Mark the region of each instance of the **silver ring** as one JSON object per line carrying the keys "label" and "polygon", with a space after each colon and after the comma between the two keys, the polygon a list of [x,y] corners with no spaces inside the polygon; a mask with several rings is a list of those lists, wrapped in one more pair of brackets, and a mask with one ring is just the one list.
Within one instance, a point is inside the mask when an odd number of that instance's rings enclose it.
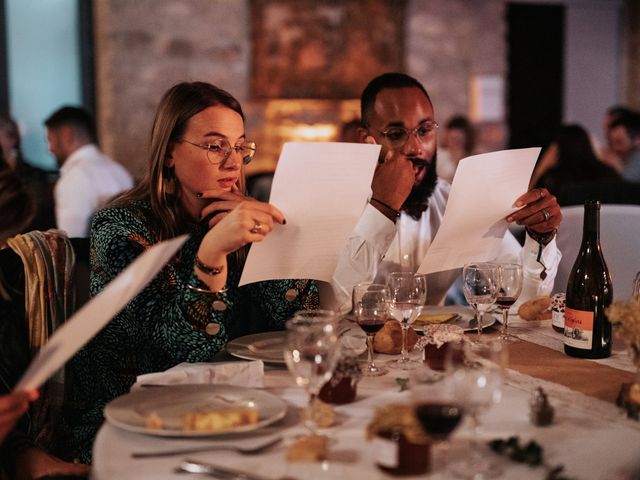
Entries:
{"label": "silver ring", "polygon": [[543,208],[542,213],[544,217],[544,221],[547,222],[551,216],[547,210]]}
{"label": "silver ring", "polygon": [[254,226],[250,229],[250,233],[257,234],[261,232],[262,226],[260,222],[256,221],[255,220]]}

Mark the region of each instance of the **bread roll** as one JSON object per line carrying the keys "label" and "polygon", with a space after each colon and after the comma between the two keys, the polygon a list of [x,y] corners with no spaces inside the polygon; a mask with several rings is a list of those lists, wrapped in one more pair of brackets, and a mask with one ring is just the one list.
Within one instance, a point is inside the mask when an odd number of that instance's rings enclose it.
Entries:
{"label": "bread roll", "polygon": [[536,321],[550,319],[552,315],[550,307],[551,305],[551,298],[548,296],[537,296],[525,302],[519,307],[518,314],[521,318],[531,321]]}
{"label": "bread roll", "polygon": [[[381,330],[377,332],[374,338],[374,350],[379,353],[394,354],[399,354],[402,350],[402,332],[400,323],[396,320],[388,320]],[[407,333],[407,349],[411,351],[418,339],[418,335],[410,326]]]}

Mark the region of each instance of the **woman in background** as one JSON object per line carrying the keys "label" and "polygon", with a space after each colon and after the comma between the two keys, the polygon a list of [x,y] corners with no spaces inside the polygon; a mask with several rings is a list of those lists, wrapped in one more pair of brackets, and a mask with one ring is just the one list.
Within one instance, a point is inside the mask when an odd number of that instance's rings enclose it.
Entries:
{"label": "woman in background", "polygon": [[588,134],[579,124],[563,125],[559,130],[545,157],[545,165],[546,171],[538,172],[539,178],[534,187],[545,188],[558,197],[560,205],[566,204],[562,200],[567,191],[573,187],[594,182],[613,181],[621,179],[619,174],[611,167],[602,163],[597,156],[593,148]]}
{"label": "woman in background", "polygon": [[93,439],[103,420],[102,411],[107,402],[129,391],[138,375],[164,370],[183,362],[211,362],[231,338],[251,332],[282,329],[285,321],[299,309],[318,308],[318,295],[315,283],[305,280],[290,280],[263,282],[238,287],[248,243],[261,241],[278,224],[285,225],[285,217],[276,207],[245,197],[243,168],[253,157],[256,146],[245,138],[244,114],[238,101],[225,91],[207,83],[179,83],[166,92],[158,107],[151,133],[148,174],[140,185],[95,215],[91,231],[91,290],[93,295],[98,293],[141,253],[158,242],[186,233],[191,236],[178,253],[144,291],[128,304],[73,360],[79,382],[76,400],[85,402],[86,409],[74,420],[74,434],[82,460],[90,460]]}
{"label": "woman in background", "polygon": [[20,133],[17,124],[10,116],[0,115],[0,147],[4,160],[0,162],[0,168],[6,168],[12,171],[21,179],[25,188],[35,200],[35,214],[30,222],[25,225],[22,231],[39,230],[45,230],[55,227],[55,221],[53,193],[53,174],[30,164],[24,159],[21,148]]}

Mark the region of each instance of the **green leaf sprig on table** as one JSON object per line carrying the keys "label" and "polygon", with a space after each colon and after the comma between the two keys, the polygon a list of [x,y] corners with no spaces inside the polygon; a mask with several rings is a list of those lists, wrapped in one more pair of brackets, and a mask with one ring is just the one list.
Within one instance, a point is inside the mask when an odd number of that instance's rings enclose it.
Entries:
{"label": "green leaf sprig on table", "polygon": [[409,389],[409,378],[404,378],[399,377],[395,378],[396,383],[400,386],[400,392],[404,391],[408,389]]}
{"label": "green leaf sprig on table", "polygon": [[543,455],[544,451],[542,446],[533,440],[521,446],[518,436],[513,436],[506,439],[496,439],[488,442],[489,447],[496,453],[506,456],[515,462],[523,463],[531,467],[545,466],[547,473],[545,480],[573,480],[564,474],[564,466],[560,465],[553,467],[545,465]]}

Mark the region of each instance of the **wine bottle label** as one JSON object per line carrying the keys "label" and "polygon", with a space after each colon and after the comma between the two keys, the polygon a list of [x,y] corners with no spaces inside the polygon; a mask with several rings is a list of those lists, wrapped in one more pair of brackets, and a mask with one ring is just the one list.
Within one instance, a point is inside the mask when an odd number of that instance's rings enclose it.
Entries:
{"label": "wine bottle label", "polygon": [[558,311],[552,310],[552,325],[561,329],[563,329],[565,324],[565,321],[564,312],[560,312]]}
{"label": "wine bottle label", "polygon": [[591,350],[593,341],[594,312],[578,310],[566,307],[564,314],[564,344],[579,349]]}
{"label": "wine bottle label", "polygon": [[375,460],[379,465],[390,468],[398,468],[398,442],[378,436],[373,439],[373,447],[375,454]]}

